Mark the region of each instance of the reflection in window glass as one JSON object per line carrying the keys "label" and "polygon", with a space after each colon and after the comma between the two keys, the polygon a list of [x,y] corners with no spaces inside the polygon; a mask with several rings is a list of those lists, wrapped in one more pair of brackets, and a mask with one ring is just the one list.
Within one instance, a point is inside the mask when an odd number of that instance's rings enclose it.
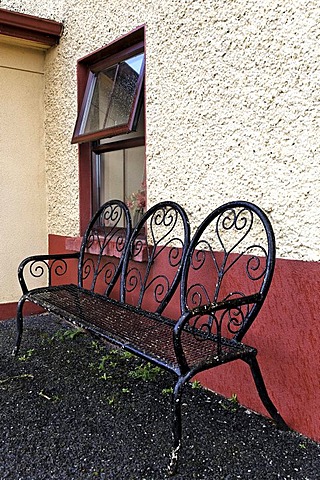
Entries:
{"label": "reflection in window glass", "polygon": [[135,97],[137,85],[143,64],[143,53],[102,70],[96,74],[91,96],[89,99],[89,107],[87,117],[85,118],[80,132],[85,134],[128,123],[132,109],[132,107]]}

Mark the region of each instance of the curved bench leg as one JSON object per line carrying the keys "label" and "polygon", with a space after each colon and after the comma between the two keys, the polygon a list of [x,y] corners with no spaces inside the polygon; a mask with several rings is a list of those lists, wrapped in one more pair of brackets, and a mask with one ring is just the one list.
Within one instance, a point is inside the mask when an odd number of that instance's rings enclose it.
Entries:
{"label": "curved bench leg", "polygon": [[18,353],[20,348],[22,338],[23,330],[23,314],[22,312],[24,304],[27,298],[23,297],[22,296],[18,303],[17,310],[17,316],[16,320],[17,324],[17,335],[16,344],[12,352],[12,356],[17,356]]}
{"label": "curved bench leg", "polygon": [[173,447],[172,449],[170,463],[168,467],[168,471],[169,475],[175,475],[177,469],[177,465],[179,457],[179,453],[181,445],[182,428],[181,413],[181,401],[182,393],[184,385],[189,378],[189,375],[184,377],[179,377],[174,389],[173,396],[173,425],[172,429],[173,437]]}
{"label": "curved bench leg", "polygon": [[248,363],[251,369],[252,374],[254,379],[257,390],[261,400],[266,409],[275,422],[278,428],[282,430],[290,430],[290,429],[280,414],[271,400],[268,394],[262,375],[258,362],[256,357],[250,357],[244,360]]}

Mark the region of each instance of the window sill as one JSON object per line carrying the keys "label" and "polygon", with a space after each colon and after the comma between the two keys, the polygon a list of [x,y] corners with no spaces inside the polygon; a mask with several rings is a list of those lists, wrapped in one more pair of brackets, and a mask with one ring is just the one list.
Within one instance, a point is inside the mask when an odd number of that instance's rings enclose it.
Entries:
{"label": "window sill", "polygon": [[[68,251],[80,251],[82,241],[82,237],[70,237],[65,239],[65,249]],[[116,240],[110,241],[103,251],[103,255],[112,257],[121,258],[121,252],[117,249]],[[141,239],[142,243],[142,247],[139,252],[139,254],[135,256],[134,261],[139,262],[146,262],[148,258],[148,247],[146,239]],[[95,240],[87,251],[89,254],[96,255],[100,255],[100,246],[97,240]]]}

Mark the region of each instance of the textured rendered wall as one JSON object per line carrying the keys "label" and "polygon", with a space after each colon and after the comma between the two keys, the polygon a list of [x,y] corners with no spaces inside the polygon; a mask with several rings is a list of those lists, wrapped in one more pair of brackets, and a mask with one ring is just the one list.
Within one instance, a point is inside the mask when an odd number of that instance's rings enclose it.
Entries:
{"label": "textured rendered wall", "polygon": [[164,198],[174,199],[183,204],[191,215],[193,225],[215,206],[227,200],[239,198],[255,201],[270,214],[276,233],[279,257],[319,261],[320,245],[320,229],[318,220],[320,123],[319,108],[320,61],[318,40],[320,31],[319,22],[320,7],[316,0],[302,1],[271,0],[264,2],[238,0],[194,1],[165,0],[158,2],[143,0],[84,0],[55,2],[2,0],[0,6],[64,22],[65,28],[61,44],[47,55],[45,100],[46,116],[46,156],[50,234],[71,235],[78,233],[78,184],[77,147],[70,145],[76,114],[76,60],[142,24],[146,24],[147,78],[146,95],[148,204]]}
{"label": "textured rendered wall", "polygon": [[17,278],[17,268],[20,262],[24,257],[41,252],[47,253],[47,213],[45,180],[44,135],[43,125],[44,115],[43,103],[44,99],[44,53],[36,50],[21,48],[4,44],[0,42],[0,198],[0,233],[1,237],[0,250],[0,304],[17,300],[21,294]]}

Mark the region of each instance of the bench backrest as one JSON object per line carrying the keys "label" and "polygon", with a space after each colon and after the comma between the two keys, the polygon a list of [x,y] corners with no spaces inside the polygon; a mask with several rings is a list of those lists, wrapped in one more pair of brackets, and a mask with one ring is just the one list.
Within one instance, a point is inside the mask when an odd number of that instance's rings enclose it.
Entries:
{"label": "bench backrest", "polygon": [[125,256],[122,270],[121,297],[122,301],[153,312],[162,313],[176,290],[180,280],[182,266],[190,239],[189,223],[185,212],[181,206],[171,201],[165,201],[152,206],[144,215],[133,231]]}
{"label": "bench backrest", "polygon": [[[274,270],[275,256],[275,245],[272,227],[266,215],[254,204],[242,201],[234,201],[226,204],[216,209],[204,220],[195,233],[192,239],[187,253],[187,257],[182,274],[181,285],[181,309],[185,313],[191,310],[195,313],[189,321],[189,325],[197,333],[229,337],[240,341],[256,317],[263,303],[269,288]],[[206,308],[198,309],[202,305],[209,305],[210,314],[205,314]]]}
{"label": "bench backrest", "polygon": [[130,212],[126,205],[122,202],[118,200],[111,200],[101,206],[92,218],[83,237],[80,253],[78,268],[78,283],[80,287],[84,287],[92,291],[109,295],[111,294],[117,285],[118,291],[115,295],[116,299],[120,295],[117,283],[121,270],[126,246],[127,246],[132,229]]}

